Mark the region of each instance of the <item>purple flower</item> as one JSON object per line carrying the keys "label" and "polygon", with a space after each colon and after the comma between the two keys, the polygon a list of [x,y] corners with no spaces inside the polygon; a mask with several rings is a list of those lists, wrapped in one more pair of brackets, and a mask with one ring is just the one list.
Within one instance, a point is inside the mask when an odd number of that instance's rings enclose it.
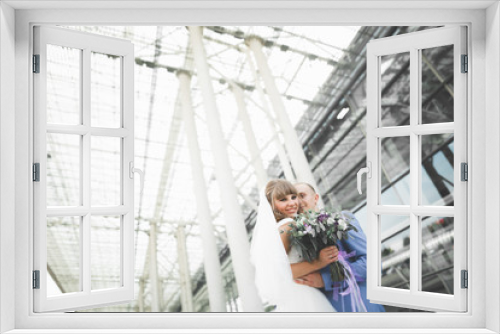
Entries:
{"label": "purple flower", "polygon": [[325,213],[321,213],[318,217],[318,221],[321,223],[323,223],[323,221],[327,220],[330,216],[329,214]]}

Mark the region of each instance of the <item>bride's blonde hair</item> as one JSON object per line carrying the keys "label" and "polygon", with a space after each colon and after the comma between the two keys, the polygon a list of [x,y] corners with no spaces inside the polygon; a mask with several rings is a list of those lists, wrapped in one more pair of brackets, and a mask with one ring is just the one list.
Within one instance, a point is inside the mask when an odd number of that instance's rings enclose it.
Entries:
{"label": "bride's blonde hair", "polygon": [[293,184],[288,181],[282,179],[270,180],[266,186],[265,193],[266,197],[273,210],[274,216],[277,222],[288,217],[275,209],[274,204],[274,199],[280,199],[288,195],[298,195],[298,191],[293,185]]}

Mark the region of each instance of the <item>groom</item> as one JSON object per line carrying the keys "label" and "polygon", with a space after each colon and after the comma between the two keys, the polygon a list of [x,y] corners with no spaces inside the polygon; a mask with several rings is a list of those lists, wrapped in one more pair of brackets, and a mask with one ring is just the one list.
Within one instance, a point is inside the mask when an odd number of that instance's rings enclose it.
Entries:
{"label": "groom", "polygon": [[[358,229],[357,233],[353,231],[349,234],[355,238],[339,241],[339,251],[343,251],[348,254],[354,251],[354,253],[351,257],[346,259],[355,275],[356,280],[360,290],[362,300],[368,312],[385,312],[384,306],[377,304],[371,303],[367,300],[366,293],[366,237],[357,220],[352,213],[343,210],[343,214],[350,218],[350,223]],[[319,271],[314,272],[304,276],[297,280],[296,283],[318,288],[326,295],[334,308],[339,312],[352,312],[353,308],[351,304],[351,299],[349,295],[342,296],[340,293],[344,291],[347,286],[346,282],[333,282],[331,279],[329,265]],[[294,185],[298,191],[299,205],[299,212],[306,210],[311,210],[318,211],[317,204],[319,195],[312,186],[307,183],[299,183]]]}

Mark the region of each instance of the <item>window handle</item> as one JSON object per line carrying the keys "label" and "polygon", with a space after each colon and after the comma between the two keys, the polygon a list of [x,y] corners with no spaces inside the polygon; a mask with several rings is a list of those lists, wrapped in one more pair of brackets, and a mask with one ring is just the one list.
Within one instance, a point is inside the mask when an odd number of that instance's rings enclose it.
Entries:
{"label": "window handle", "polygon": [[134,173],[138,173],[140,177],[140,187],[141,185],[140,195],[142,195],[144,186],[144,173],[141,169],[135,168],[134,167],[134,163],[132,160],[129,164],[129,177],[132,179],[134,179]]}
{"label": "window handle", "polygon": [[362,194],[361,185],[361,179],[362,175],[366,173],[367,174],[367,178],[370,179],[371,177],[371,162],[367,162],[367,167],[361,168],[357,173],[357,187],[359,194]]}

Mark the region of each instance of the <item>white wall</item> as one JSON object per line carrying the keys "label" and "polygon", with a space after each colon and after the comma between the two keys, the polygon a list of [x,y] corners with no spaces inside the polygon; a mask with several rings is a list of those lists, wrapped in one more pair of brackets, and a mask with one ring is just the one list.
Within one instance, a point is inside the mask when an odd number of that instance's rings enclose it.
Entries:
{"label": "white wall", "polygon": [[[491,306],[486,309],[486,328],[500,333],[500,310],[498,302],[500,298],[500,287],[498,283],[498,277],[500,277],[499,262],[500,247],[498,242],[500,233],[499,225],[500,219],[500,174],[499,170],[500,162],[500,96],[499,92],[500,86],[500,7],[497,3],[487,8],[486,25],[486,69],[488,74],[486,78],[486,141],[485,146],[486,168],[485,173],[487,180],[485,189],[486,193],[486,219],[496,222],[495,224],[488,224],[486,230],[486,250],[485,254],[486,266],[485,280],[486,286],[486,303]],[[492,265],[495,260],[497,265]]]}
{"label": "white wall", "polygon": [[[13,324],[12,316],[13,304],[13,278],[10,274],[14,272],[12,236],[13,232],[12,197],[17,196],[16,222],[19,242],[16,268],[18,275],[18,299],[17,326],[21,328],[52,327],[67,328],[73,326],[103,327],[95,315],[63,319],[55,324],[54,317],[28,318],[26,310],[30,308],[29,296],[32,291],[25,288],[29,277],[28,250],[29,202],[29,133],[28,72],[29,68],[28,49],[29,32],[27,22],[109,22],[111,15],[116,22],[145,23],[154,24],[158,22],[208,24],[239,22],[249,24],[263,22],[328,24],[333,21],[338,23],[393,21],[396,16],[403,23],[408,12],[403,13],[380,10],[357,12],[355,16],[346,11],[313,11],[270,10],[266,11],[246,10],[231,11],[211,10],[188,10],[145,12],[139,10],[129,11],[45,11],[38,13],[20,10],[16,18],[18,26],[16,33],[18,37],[17,58],[20,64],[17,69],[16,89],[17,93],[16,138],[19,149],[15,155],[17,160],[16,195],[11,175],[14,152],[12,146],[14,117],[12,109],[14,90],[12,34],[13,18],[12,9],[0,4],[0,69],[2,73],[0,83],[0,181],[1,247],[0,251],[1,291],[1,332]],[[484,20],[483,11],[471,14],[447,12],[447,17],[458,17],[459,22],[474,22],[473,35],[484,36],[477,33],[478,29],[488,29],[487,54],[473,54],[472,65],[485,57],[489,67],[472,66],[473,83],[477,90],[487,92],[483,94],[476,94],[473,103],[472,134],[475,138],[471,165],[474,169],[470,171],[474,180],[474,188],[470,198],[474,203],[472,220],[475,229],[471,230],[474,240],[486,230],[487,244],[475,242],[472,254],[489,255],[487,274],[483,276],[484,260],[472,262],[471,279],[481,283],[475,291],[476,298],[472,300],[472,310],[481,316],[472,326],[483,328],[484,322],[482,317],[486,313],[488,327],[496,332],[500,332],[499,288],[498,283],[500,260],[496,259],[499,253],[500,191],[500,154],[499,117],[500,103],[499,85],[500,77],[499,54],[500,16],[497,4],[488,10],[488,20]],[[262,327],[278,326],[269,317],[258,323],[252,317],[235,316],[225,317],[214,315],[202,321],[192,322],[196,318],[173,315],[167,324],[172,328],[190,326],[220,328],[224,326],[238,327],[239,321]],[[419,18],[426,22],[442,22],[444,15],[438,10],[433,12],[412,10],[412,19]],[[139,317],[127,315],[123,317],[116,315],[114,326],[131,329]],[[453,315],[445,315],[443,320],[452,327],[470,325],[465,316],[459,319]],[[297,329],[306,326],[302,317],[281,317],[283,327],[294,324]],[[162,328],[166,326],[164,318],[150,317],[151,327]],[[318,318],[317,323],[325,328],[332,328],[331,319]],[[347,316],[335,326],[339,328],[350,325],[354,319]],[[489,308],[484,308],[483,293],[476,292],[485,288]],[[366,323],[355,322],[358,328],[368,328],[372,319],[367,319]],[[410,321],[416,317],[399,314],[398,320]],[[474,41],[478,50],[484,41],[481,37]],[[393,323],[385,317],[386,327],[395,327]],[[488,140],[483,139],[486,128]],[[485,90],[485,72],[488,79]],[[474,272],[482,274],[474,277]]]}
{"label": "white wall", "polygon": [[1,274],[0,279],[0,333],[14,328],[14,288],[15,284],[14,277],[14,237],[14,191],[14,164],[15,160],[14,147],[14,131],[15,125],[14,100],[15,88],[13,84],[15,64],[15,48],[14,23],[15,19],[14,10],[9,6],[0,2],[0,89],[0,270]]}

